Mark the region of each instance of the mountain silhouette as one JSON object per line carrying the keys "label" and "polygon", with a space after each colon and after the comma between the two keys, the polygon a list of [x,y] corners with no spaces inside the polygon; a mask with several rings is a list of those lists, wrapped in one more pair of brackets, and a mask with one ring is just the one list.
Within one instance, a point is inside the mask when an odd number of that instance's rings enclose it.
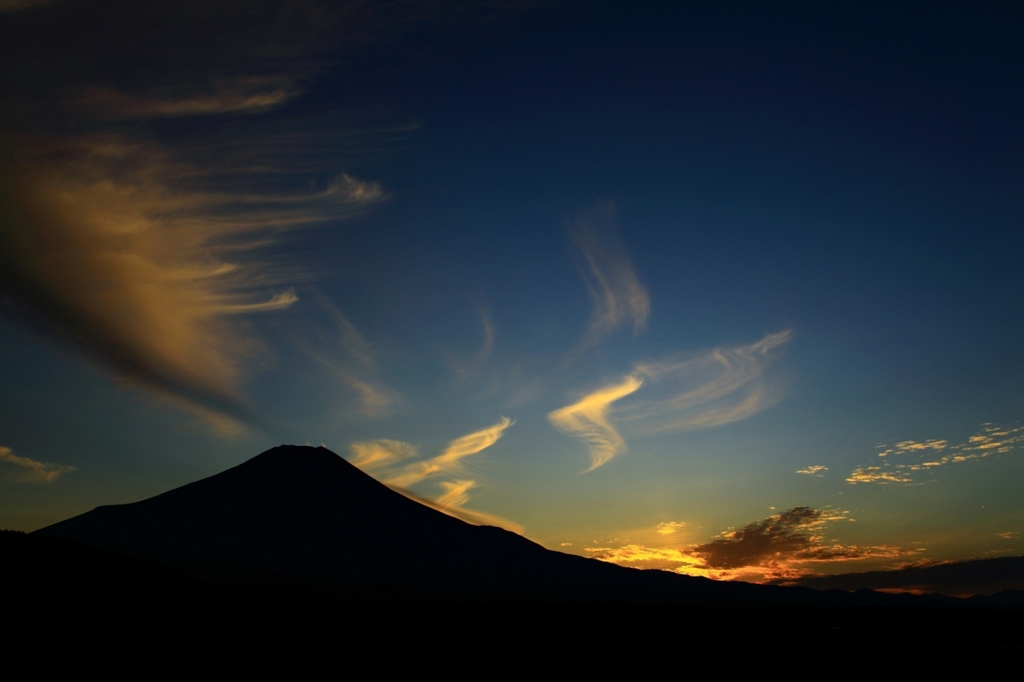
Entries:
{"label": "mountain silhouette", "polygon": [[656,571],[639,571],[549,550],[515,533],[491,526],[475,526],[418,503],[386,487],[324,447],[279,446],[227,471],[137,503],[102,507],[37,531],[36,535],[72,541],[166,567],[196,579],[261,594],[303,600],[377,603],[460,602],[497,603],[800,603],[818,601],[822,593],[804,589],[717,582]]}
{"label": "mountain silhouette", "polygon": [[404,651],[431,657],[458,637],[459,645],[506,658],[510,641],[553,656],[563,655],[567,632],[585,641],[610,641],[624,651],[676,650],[683,641],[692,653],[741,649],[772,654],[796,641],[830,651],[860,651],[875,644],[880,629],[899,631],[906,641],[926,646],[955,637],[960,650],[987,652],[1021,648],[1024,638],[1019,599],[954,599],[946,597],[724,582],[654,570],[637,570],[546,549],[522,536],[499,528],[471,525],[395,492],[325,448],[280,446],[219,474],[136,503],[102,507],[29,534],[0,533],[0,580],[14,587],[0,633],[22,646],[38,645],[35,633],[57,633],[58,641],[103,650],[114,640],[150,647],[161,642],[175,652],[189,651],[196,641],[216,648],[227,637],[259,657],[272,650],[332,651],[342,637],[354,651],[379,651],[401,640]]}
{"label": "mountain silhouette", "polygon": [[641,571],[546,549],[524,537],[496,527],[475,526],[414,501],[388,488],[324,447],[280,446],[219,474],[137,503],[102,507],[37,531],[36,535],[78,543],[167,568],[207,584],[226,586],[237,592],[296,601],[323,603],[390,603],[645,604],[817,606],[900,605],[921,603],[917,597],[866,592],[817,591],[806,588],[722,582],[659,571]]}

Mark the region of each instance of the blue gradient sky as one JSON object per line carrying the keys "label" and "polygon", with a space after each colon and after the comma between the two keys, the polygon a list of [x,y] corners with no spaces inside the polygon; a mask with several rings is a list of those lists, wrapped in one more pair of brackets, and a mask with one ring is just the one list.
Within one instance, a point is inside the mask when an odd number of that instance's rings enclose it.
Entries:
{"label": "blue gradient sky", "polygon": [[1021,267],[1024,165],[1024,16],[1016,5],[896,4],[677,7],[677,3],[394,3],[182,3],[173,11],[110,2],[4,4],[3,209],[3,317],[0,321],[0,527],[31,530],[101,505],[137,500],[222,470],[282,442],[324,444],[384,481],[475,522],[504,523],[547,546],[631,565],[750,580],[871,569],[915,562],[1022,553],[1024,271]]}

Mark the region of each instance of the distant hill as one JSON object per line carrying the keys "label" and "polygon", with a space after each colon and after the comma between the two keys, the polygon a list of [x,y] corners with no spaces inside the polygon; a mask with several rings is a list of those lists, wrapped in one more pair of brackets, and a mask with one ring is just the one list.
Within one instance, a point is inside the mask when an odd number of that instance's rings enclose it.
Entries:
{"label": "distant hill", "polygon": [[[962,561],[892,570],[822,576],[807,576],[791,583],[821,590],[836,589],[852,591],[861,589],[939,593],[950,596],[967,597],[974,595],[993,595],[1010,590],[1024,591],[1024,561],[1024,557],[1002,557]],[[1023,591],[1019,600],[1024,603]]]}

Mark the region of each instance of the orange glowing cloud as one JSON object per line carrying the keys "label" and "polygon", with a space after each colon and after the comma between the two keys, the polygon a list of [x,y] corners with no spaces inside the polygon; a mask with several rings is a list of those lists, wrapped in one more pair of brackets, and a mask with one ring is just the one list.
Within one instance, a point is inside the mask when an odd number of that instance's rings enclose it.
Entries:
{"label": "orange glowing cloud", "polygon": [[584,550],[593,558],[628,566],[666,570],[684,574],[729,580],[737,579],[761,582],[796,578],[813,572],[808,565],[912,556],[924,550],[884,546],[842,545],[837,541],[826,542],[822,531],[830,522],[849,521],[848,512],[798,507],[723,533],[709,542],[683,547],[630,544],[614,547],[588,547]]}

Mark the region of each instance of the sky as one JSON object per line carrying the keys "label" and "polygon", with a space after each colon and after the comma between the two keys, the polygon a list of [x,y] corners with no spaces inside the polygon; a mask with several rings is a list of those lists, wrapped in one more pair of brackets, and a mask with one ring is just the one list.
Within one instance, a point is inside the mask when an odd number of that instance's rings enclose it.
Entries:
{"label": "sky", "polygon": [[153,3],[52,0],[0,0],[0,496],[0,527],[31,531],[102,505],[133,502],[224,470],[281,443],[324,445],[396,490],[470,522],[504,526],[552,549],[637,567],[753,582],[1024,553],[1024,267],[1024,85],[1024,9],[1014,3],[822,3],[428,2],[222,1]]}

